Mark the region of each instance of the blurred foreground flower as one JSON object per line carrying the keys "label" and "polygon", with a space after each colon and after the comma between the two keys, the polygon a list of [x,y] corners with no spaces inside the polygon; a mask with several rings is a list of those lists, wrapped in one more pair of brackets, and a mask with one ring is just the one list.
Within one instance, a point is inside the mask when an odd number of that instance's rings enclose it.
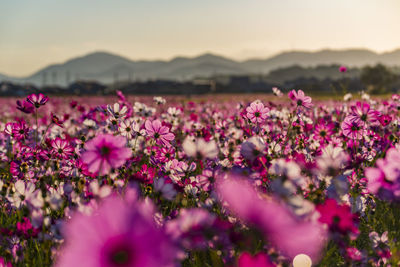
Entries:
{"label": "blurred foreground flower", "polygon": [[67,222],[63,231],[65,238],[65,245],[61,251],[56,262],[56,266],[63,267],[79,266],[92,267],[115,267],[119,266],[136,267],[147,267],[174,266],[174,262],[177,252],[177,250],[162,229],[157,228],[153,218],[153,206],[149,203],[135,202],[137,203],[128,203],[117,197],[110,197],[103,202],[90,216],[78,213],[73,216],[71,221]]}
{"label": "blurred foreground flower", "polygon": [[200,159],[207,158],[208,158],[212,159],[217,157],[219,152],[218,148],[214,140],[209,141],[211,142],[207,142],[202,138],[198,138],[194,140],[188,136],[184,141],[182,145],[183,148],[186,154],[190,157],[196,157]]}
{"label": "blurred foreground flower", "polygon": [[217,184],[217,190],[221,196],[221,200],[227,202],[231,210],[242,220],[255,226],[264,233],[265,239],[269,240],[286,255],[291,258],[301,253],[308,255],[314,262],[318,259],[326,241],[326,232],[320,223],[312,221],[303,221],[295,217],[286,207],[271,199],[263,199],[258,196],[259,193],[246,181],[236,177],[231,177],[227,179],[220,178]]}
{"label": "blurred foreground flower", "polygon": [[238,267],[274,267],[275,265],[269,261],[267,254],[259,253],[253,256],[247,252],[243,252],[240,256],[238,260]]}

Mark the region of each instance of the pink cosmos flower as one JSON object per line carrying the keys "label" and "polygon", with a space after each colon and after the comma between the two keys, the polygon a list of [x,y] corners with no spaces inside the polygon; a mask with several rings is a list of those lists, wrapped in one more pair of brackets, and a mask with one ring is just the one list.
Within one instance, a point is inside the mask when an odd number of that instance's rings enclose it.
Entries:
{"label": "pink cosmos flower", "polygon": [[326,233],[321,224],[311,221],[303,221],[295,217],[286,207],[272,199],[267,200],[259,197],[259,193],[246,181],[236,177],[227,179],[219,178],[217,185],[217,191],[220,195],[222,201],[226,201],[230,210],[245,222],[252,224],[260,229],[264,234],[266,239],[269,240],[286,255],[292,258],[299,254],[303,253],[309,256],[314,260],[318,259],[322,249],[326,240]]}
{"label": "pink cosmos flower", "polygon": [[386,114],[381,115],[379,117],[379,121],[382,126],[386,126],[389,125],[392,120],[391,116]]}
{"label": "pink cosmos flower", "polygon": [[119,136],[115,136],[107,134],[102,134],[85,143],[84,149],[87,150],[81,154],[82,162],[88,165],[88,171],[94,173],[99,173],[100,175],[104,175],[109,173],[111,168],[117,168],[123,165],[131,156],[132,152],[129,148],[125,147],[126,143],[126,138]]}
{"label": "pink cosmos flower", "polygon": [[355,247],[348,247],[347,249],[346,247],[347,258],[348,256],[351,260],[356,261],[361,261],[363,256],[361,251],[359,250]]}
{"label": "pink cosmos flower", "polygon": [[59,158],[66,159],[67,159],[73,154],[74,150],[74,149],[67,140],[62,139],[58,137],[56,139],[51,142],[52,146],[52,154]]}
{"label": "pink cosmos flower", "polygon": [[246,108],[247,114],[247,118],[251,120],[252,123],[261,123],[265,121],[267,117],[268,111],[269,113],[269,108],[263,106],[265,105],[259,101],[255,100],[257,101],[252,102],[249,107]]}
{"label": "pink cosmos flower", "polygon": [[84,266],[87,267],[116,267],[120,266],[133,267],[146,267],[175,266],[174,262],[177,252],[177,250],[162,229],[156,227],[153,217],[154,213],[151,205],[137,202],[133,203],[128,203],[117,197],[111,197],[107,199],[89,216],[79,213],[73,215],[72,220],[66,223],[63,233],[65,238],[65,244],[55,265],[59,267]]}
{"label": "pink cosmos flower", "polygon": [[55,114],[51,113],[51,118],[52,122],[62,128],[63,128],[63,121],[60,120]]}
{"label": "pink cosmos flower", "polygon": [[321,142],[328,141],[330,140],[332,135],[333,135],[334,124],[332,123],[319,122],[315,127],[315,138]]}
{"label": "pink cosmos flower", "polygon": [[356,104],[356,105],[351,106],[352,116],[354,116],[359,119],[363,122],[365,123],[370,122],[375,122],[379,120],[379,115],[381,114],[377,111],[370,109],[370,105],[367,103],[362,103],[358,101]]}
{"label": "pink cosmos flower", "polygon": [[39,95],[33,94],[32,94],[27,97],[27,101],[33,105],[37,108],[39,108],[41,106],[46,104],[49,99],[46,95],[45,97],[42,93],[37,94]]}
{"label": "pink cosmos flower", "polygon": [[155,154],[156,159],[163,163],[165,163],[171,160],[175,157],[175,151],[173,147],[161,147],[163,148],[158,148],[156,151],[156,156]]}
{"label": "pink cosmos flower", "polygon": [[181,209],[179,216],[175,219],[167,222],[166,226],[166,230],[169,235],[175,240],[179,242],[187,249],[191,249],[196,248],[201,249],[207,247],[205,233],[207,229],[211,229],[216,219],[214,214],[211,214],[206,210],[198,208],[194,208],[190,209]]}
{"label": "pink cosmos flower", "polygon": [[9,262],[7,262],[3,259],[5,258],[0,257],[0,267],[12,267],[12,264]]}
{"label": "pink cosmos flower", "polygon": [[154,138],[158,144],[162,144],[168,146],[170,146],[170,142],[176,137],[173,133],[169,132],[169,128],[165,126],[162,126],[161,122],[159,120],[155,120],[151,121],[150,120],[146,120],[145,124],[145,128],[149,136]]}
{"label": "pink cosmos flower", "polygon": [[25,121],[22,120],[16,123],[13,123],[12,135],[17,139],[21,140],[22,139],[26,139],[28,136],[29,131],[29,127],[26,125]]}
{"label": "pink cosmos flower", "polygon": [[339,67],[339,71],[343,73],[347,71],[347,67],[342,65],[342,66]]}
{"label": "pink cosmos flower", "polygon": [[298,90],[297,92],[294,90],[293,90],[288,93],[289,98],[296,103],[297,106],[300,107],[311,108],[313,104],[311,103],[312,101],[311,97],[307,96],[306,97],[304,93],[302,90]]}
{"label": "pink cosmos flower", "polygon": [[345,136],[351,139],[361,139],[363,134],[363,124],[361,120],[356,118],[352,116],[347,116],[342,123],[341,126],[343,133]]}
{"label": "pink cosmos flower", "polygon": [[151,167],[149,167],[145,164],[143,164],[141,168],[141,170],[136,173],[135,178],[147,184],[153,184],[153,178],[155,177],[156,173],[156,169]]}
{"label": "pink cosmos flower", "polygon": [[259,253],[253,256],[249,253],[248,252],[244,252],[239,256],[238,263],[238,267],[273,267],[276,265],[272,263],[269,260],[267,255],[263,253]]}
{"label": "pink cosmos flower", "polygon": [[368,180],[368,189],[370,193],[375,194],[379,194],[382,198],[387,199],[400,199],[400,169],[399,165],[400,159],[400,151],[394,148],[392,148],[387,151],[385,159],[377,159],[376,164],[377,168],[366,168],[365,175]]}

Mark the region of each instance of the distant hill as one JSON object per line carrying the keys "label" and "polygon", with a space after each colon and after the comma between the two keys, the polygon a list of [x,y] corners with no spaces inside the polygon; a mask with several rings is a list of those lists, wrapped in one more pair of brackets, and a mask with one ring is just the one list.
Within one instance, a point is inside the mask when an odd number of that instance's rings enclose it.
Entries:
{"label": "distant hill", "polygon": [[240,62],[212,54],[204,54],[197,57],[177,57],[169,61],[134,61],[121,56],[105,52],[96,52],[80,57],[74,58],[63,63],[48,66],[27,77],[21,78],[8,77],[0,74],[0,81],[7,81],[30,83],[37,85],[47,84],[64,86],[77,80],[91,80],[107,84],[115,81],[132,80],[150,80],[154,79],[185,80],[197,77],[205,77],[223,74],[265,74],[277,69],[296,65],[304,67],[313,67],[320,65],[342,64],[352,67],[359,67],[381,63],[390,66],[400,66],[400,49],[391,52],[379,54],[365,49],[350,49],[348,50],[323,50],[315,52],[304,52],[300,51],[284,52],[266,59],[253,59]]}

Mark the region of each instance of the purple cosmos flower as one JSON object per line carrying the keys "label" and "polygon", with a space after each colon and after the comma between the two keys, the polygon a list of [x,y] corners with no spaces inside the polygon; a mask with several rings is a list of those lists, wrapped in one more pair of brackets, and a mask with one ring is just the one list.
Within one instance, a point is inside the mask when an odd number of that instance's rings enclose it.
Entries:
{"label": "purple cosmos flower", "polygon": [[126,147],[126,138],[119,136],[115,136],[107,134],[101,134],[89,141],[84,145],[85,152],[83,152],[81,157],[83,162],[88,165],[88,171],[94,173],[98,173],[102,175],[108,174],[112,168],[116,168],[121,166],[131,157],[132,153],[130,149]]}
{"label": "purple cosmos flower", "polygon": [[103,202],[90,216],[78,213],[73,216],[71,221],[67,222],[63,231],[65,238],[65,245],[62,250],[59,257],[56,261],[56,266],[61,267],[79,266],[94,267],[116,267],[120,266],[135,267],[143,267],[174,266],[174,261],[177,253],[176,249],[162,229],[156,227],[153,217],[153,208],[148,204],[136,202],[137,203],[128,203],[117,197],[110,197]]}

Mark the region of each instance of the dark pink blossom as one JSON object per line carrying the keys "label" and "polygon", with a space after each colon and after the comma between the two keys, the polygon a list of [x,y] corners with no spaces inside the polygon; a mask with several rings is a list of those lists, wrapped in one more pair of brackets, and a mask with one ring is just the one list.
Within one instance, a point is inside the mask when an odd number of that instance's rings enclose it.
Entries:
{"label": "dark pink blossom", "polygon": [[26,101],[22,101],[18,100],[16,101],[17,107],[17,109],[25,113],[29,114],[34,112],[34,106],[30,103]]}
{"label": "dark pink blossom", "polygon": [[37,108],[39,108],[41,106],[46,104],[49,99],[47,96],[45,96],[41,93],[37,94],[32,94],[27,97],[27,101],[33,105]]}
{"label": "dark pink blossom", "polygon": [[248,252],[244,252],[239,256],[238,263],[238,267],[272,267],[276,266],[276,265],[270,262],[268,257],[267,255],[263,253],[259,253],[253,256],[249,253]]}
{"label": "dark pink blossom", "polygon": [[342,73],[345,73],[347,71],[347,67],[342,65],[342,66],[339,67],[339,71]]}
{"label": "dark pink blossom", "polygon": [[319,221],[328,225],[332,231],[338,231],[342,233],[350,232],[354,234],[358,234],[358,229],[356,225],[357,221],[357,216],[351,212],[350,206],[343,204],[339,205],[334,199],[327,199],[324,204],[317,206],[317,209],[320,214]]}

